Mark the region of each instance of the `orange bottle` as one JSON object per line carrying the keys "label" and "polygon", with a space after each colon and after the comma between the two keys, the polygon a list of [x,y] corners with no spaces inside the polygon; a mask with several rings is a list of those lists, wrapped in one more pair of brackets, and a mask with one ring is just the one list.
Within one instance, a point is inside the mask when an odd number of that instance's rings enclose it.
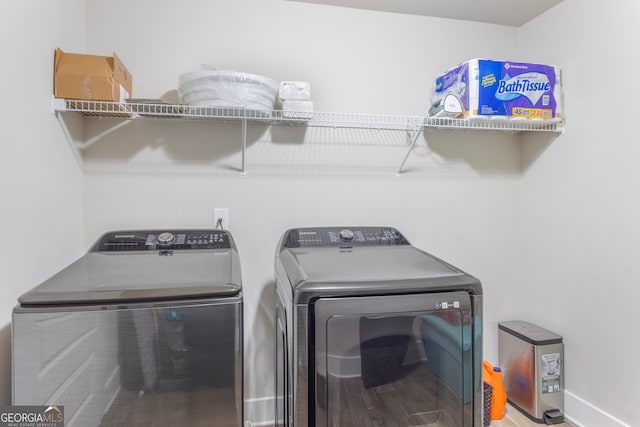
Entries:
{"label": "orange bottle", "polygon": [[502,373],[500,368],[492,366],[488,361],[484,361],[483,364],[484,371],[483,376],[484,381],[493,387],[490,418],[492,420],[498,420],[503,418],[504,416],[507,399],[502,377]]}

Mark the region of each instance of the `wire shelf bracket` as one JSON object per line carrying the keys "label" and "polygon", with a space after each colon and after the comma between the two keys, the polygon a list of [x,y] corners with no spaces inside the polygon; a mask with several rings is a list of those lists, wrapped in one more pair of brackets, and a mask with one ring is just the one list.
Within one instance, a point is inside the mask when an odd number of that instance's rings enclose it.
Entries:
{"label": "wire shelf bracket", "polygon": [[[162,102],[154,103],[124,103],[100,101],[71,100],[52,97],[52,112],[58,120],[79,164],[83,164],[82,151],[106,135],[137,119],[211,120],[224,122],[231,121],[241,121],[242,135],[241,134],[242,151],[240,173],[242,177],[246,176],[247,123],[258,123],[270,125],[301,125],[311,127],[347,128],[356,129],[406,131],[411,139],[407,152],[395,174],[399,177],[420,136],[425,130],[509,132],[514,133],[525,131],[564,133],[564,121],[559,119],[508,119],[501,117],[480,117],[466,118],[402,116],[354,113],[310,112],[300,112],[276,110],[252,110],[234,107],[213,107],[171,104]],[[122,122],[93,137],[86,141],[80,142],[74,140],[63,117],[65,112],[76,112],[87,118],[122,118]]]}

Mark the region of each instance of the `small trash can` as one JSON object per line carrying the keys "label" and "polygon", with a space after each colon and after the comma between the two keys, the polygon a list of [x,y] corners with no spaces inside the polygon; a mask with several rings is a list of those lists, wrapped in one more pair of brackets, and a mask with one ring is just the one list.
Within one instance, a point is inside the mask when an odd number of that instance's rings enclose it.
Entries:
{"label": "small trash can", "polygon": [[564,422],[564,358],[562,337],[550,331],[524,321],[499,322],[499,363],[502,368],[504,384],[508,402],[531,419],[539,423],[554,424]]}

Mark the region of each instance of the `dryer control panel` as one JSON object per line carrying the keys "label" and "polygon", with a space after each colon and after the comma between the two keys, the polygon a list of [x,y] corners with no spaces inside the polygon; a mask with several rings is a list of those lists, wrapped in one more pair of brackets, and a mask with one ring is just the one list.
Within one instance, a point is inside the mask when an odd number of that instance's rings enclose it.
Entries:
{"label": "dryer control panel", "polygon": [[288,248],[319,247],[346,247],[371,246],[409,245],[409,243],[399,231],[391,227],[318,227],[316,228],[302,228],[289,230],[284,240],[283,247]]}
{"label": "dryer control panel", "polygon": [[229,233],[223,230],[200,229],[196,230],[141,230],[110,232],[102,236],[90,251],[92,252],[143,251],[182,250],[213,249],[226,249],[231,248],[231,241]]}

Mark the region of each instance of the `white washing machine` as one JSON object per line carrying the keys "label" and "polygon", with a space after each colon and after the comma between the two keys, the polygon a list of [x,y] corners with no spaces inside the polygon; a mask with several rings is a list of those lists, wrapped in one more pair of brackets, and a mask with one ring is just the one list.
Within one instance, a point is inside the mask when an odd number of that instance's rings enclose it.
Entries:
{"label": "white washing machine", "polygon": [[240,261],[230,232],[217,230],[130,230],[105,233],[84,256],[40,285],[21,296],[13,312],[13,405],[61,405],[64,409],[65,427],[98,427],[130,425],[241,426],[243,415],[243,301]]}
{"label": "white washing machine", "polygon": [[482,288],[478,279],[411,245],[399,231],[390,227],[321,227],[292,229],[285,232],[277,248],[275,260],[276,290],[276,408],[276,426],[424,426],[469,427],[482,425]]}

